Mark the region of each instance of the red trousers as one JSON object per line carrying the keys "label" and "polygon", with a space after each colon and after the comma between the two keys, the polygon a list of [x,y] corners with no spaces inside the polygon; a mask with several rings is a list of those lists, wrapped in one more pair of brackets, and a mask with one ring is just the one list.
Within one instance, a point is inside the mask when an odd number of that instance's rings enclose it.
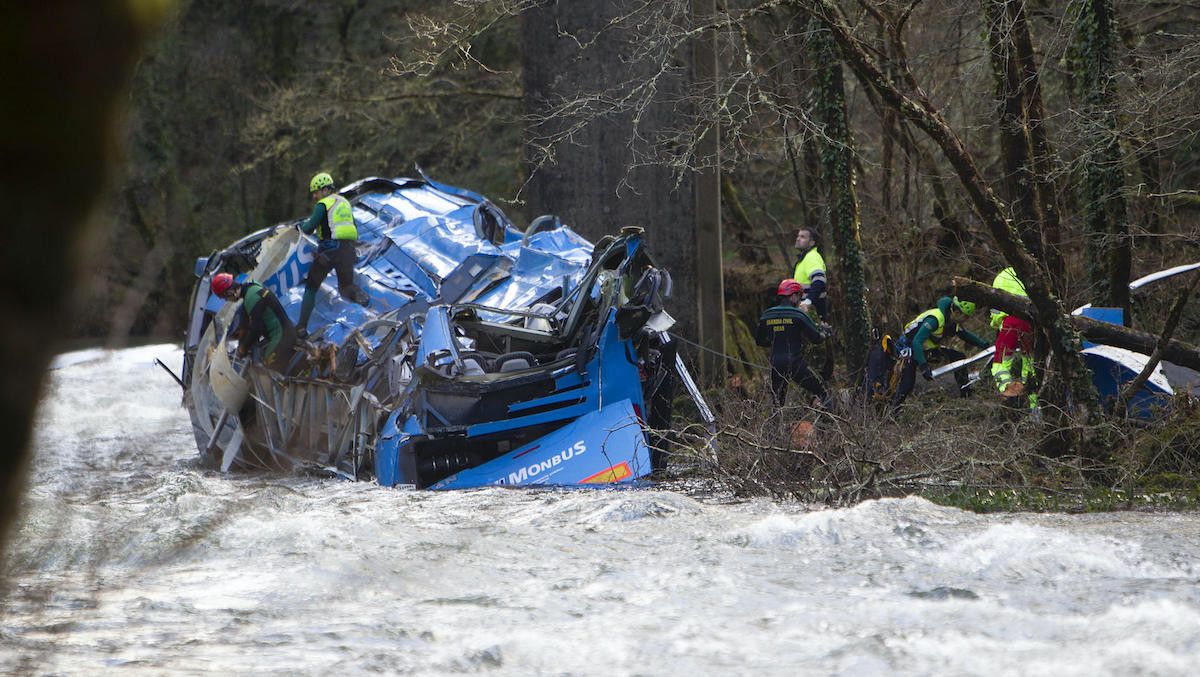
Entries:
{"label": "red trousers", "polygon": [[1026,355],[1032,355],[1033,347],[1033,335],[1030,323],[1020,318],[1008,314],[1003,318],[1003,323],[995,341],[995,353],[992,361],[999,364],[1012,355],[1018,348]]}

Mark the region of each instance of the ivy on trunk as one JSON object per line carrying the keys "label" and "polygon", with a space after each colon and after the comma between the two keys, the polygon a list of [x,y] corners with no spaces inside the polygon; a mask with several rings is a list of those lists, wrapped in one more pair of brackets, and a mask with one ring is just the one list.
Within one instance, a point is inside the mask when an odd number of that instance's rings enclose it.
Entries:
{"label": "ivy on trunk", "polygon": [[862,377],[870,341],[870,322],[866,302],[866,288],[858,200],[855,192],[854,145],[847,118],[842,64],[837,55],[837,47],[828,29],[816,22],[810,24],[809,48],[818,72],[813,89],[813,100],[816,116],[825,132],[818,145],[822,168],[830,192],[829,213],[834,246],[833,257],[842,302],[840,323],[847,371],[855,383]]}
{"label": "ivy on trunk", "polygon": [[1082,206],[1088,270],[1094,296],[1102,305],[1124,308],[1126,318],[1130,317],[1129,294],[1131,259],[1131,241],[1124,194],[1123,161],[1117,124],[1114,78],[1118,40],[1112,3],[1108,0],[1082,0],[1075,22],[1075,40],[1070,52],[1074,89],[1082,110],[1082,133],[1086,138],[1087,151],[1080,159],[1079,189]]}

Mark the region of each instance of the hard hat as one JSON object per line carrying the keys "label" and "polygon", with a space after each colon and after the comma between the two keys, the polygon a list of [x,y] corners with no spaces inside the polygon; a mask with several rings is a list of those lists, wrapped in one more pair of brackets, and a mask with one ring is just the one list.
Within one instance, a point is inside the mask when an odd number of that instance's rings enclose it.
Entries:
{"label": "hard hat", "polygon": [[954,297],[953,302],[964,315],[969,316],[973,314],[976,308],[976,304],[970,301],[960,300],[956,297]]}
{"label": "hard hat", "polygon": [[330,174],[325,172],[322,172],[314,175],[310,182],[310,192],[315,192],[323,188],[333,186],[333,180]]}
{"label": "hard hat", "polygon": [[796,280],[789,278],[781,281],[778,288],[777,295],[780,296],[790,296],[802,292],[804,288]]}
{"label": "hard hat", "polygon": [[221,297],[225,296],[234,284],[234,279],[232,275],[228,273],[220,273],[212,278],[210,285],[212,293]]}

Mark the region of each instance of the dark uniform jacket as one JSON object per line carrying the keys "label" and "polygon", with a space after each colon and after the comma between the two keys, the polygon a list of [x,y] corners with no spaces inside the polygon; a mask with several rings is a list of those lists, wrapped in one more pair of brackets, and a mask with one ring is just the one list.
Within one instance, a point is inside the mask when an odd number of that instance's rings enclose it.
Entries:
{"label": "dark uniform jacket", "polygon": [[761,315],[756,333],[756,341],[758,345],[771,348],[771,364],[784,364],[796,360],[803,360],[805,341],[818,342],[824,340],[825,334],[804,311],[790,305],[777,305],[767,310]]}
{"label": "dark uniform jacket", "polygon": [[242,320],[245,333],[242,338],[242,345],[253,346],[265,337],[264,355],[269,358],[283,340],[294,334],[294,327],[276,296],[263,286],[255,282],[245,283],[243,294]]}

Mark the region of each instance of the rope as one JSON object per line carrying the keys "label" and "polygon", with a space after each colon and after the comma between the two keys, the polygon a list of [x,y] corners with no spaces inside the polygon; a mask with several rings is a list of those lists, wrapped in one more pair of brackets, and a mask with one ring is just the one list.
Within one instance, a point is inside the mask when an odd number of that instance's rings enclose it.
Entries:
{"label": "rope", "polygon": [[725,359],[730,360],[764,371],[770,371],[770,367],[746,361],[732,355],[718,351],[712,349],[673,333],[669,334],[675,339],[704,351],[721,357]]}

